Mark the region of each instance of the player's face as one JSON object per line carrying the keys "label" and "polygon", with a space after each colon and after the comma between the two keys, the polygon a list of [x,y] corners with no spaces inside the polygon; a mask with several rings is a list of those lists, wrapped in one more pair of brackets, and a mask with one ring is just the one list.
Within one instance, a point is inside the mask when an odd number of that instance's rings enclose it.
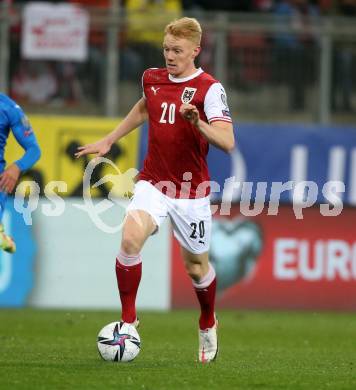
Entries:
{"label": "player's face", "polygon": [[194,62],[195,58],[200,52],[200,48],[196,44],[189,40],[184,38],[177,38],[170,34],[167,34],[164,39],[163,46],[164,55],[166,66],[168,71],[172,76],[180,78],[189,76],[195,72],[196,70]]}

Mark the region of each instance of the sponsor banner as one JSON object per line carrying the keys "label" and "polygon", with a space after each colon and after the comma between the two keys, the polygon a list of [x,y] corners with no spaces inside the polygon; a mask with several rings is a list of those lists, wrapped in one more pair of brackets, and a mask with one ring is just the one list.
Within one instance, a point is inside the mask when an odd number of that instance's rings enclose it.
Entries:
{"label": "sponsor banner", "polygon": [[17,250],[13,255],[0,250],[0,307],[20,307],[26,304],[34,283],[34,259],[36,248],[33,236],[32,227],[25,224],[21,215],[16,212],[12,206],[13,202],[12,198],[9,198],[6,207],[2,221],[6,232],[14,238],[15,242],[19,243]]}
{"label": "sponsor banner", "polygon": [[[32,115],[30,121],[42,150],[42,156],[38,163],[23,176],[22,180],[33,180],[37,182],[40,188],[40,193],[44,194],[46,185],[50,181],[63,181],[68,184],[66,191],[62,192],[60,196],[83,196],[83,174],[91,158],[87,156],[77,159],[73,156],[78,146],[95,142],[113,130],[120,119],[49,116],[49,117]],[[106,157],[112,161],[122,173],[137,166],[137,156],[139,131],[135,130],[114,145]],[[24,152],[11,135],[6,148],[5,159],[9,163],[21,157]],[[106,175],[114,175],[118,173],[116,168],[109,164],[100,164],[95,168],[92,177],[93,182],[97,182]],[[112,191],[112,183],[106,181],[92,190],[92,195],[98,197],[107,197]],[[115,196],[122,196],[125,191],[120,189],[119,185],[113,191]]]}
{"label": "sponsor banner", "polygon": [[[218,275],[218,285],[217,306],[223,308],[304,309],[356,310],[356,236],[355,231],[356,209],[346,208],[339,216],[330,218],[322,216],[318,207],[306,209],[303,219],[296,219],[291,207],[286,205],[281,207],[277,216],[268,216],[265,211],[256,217],[246,218],[240,215],[236,206],[229,217],[215,218],[213,224],[210,257]],[[180,255],[178,244],[174,241],[172,249],[172,307],[196,307],[197,303],[190,280],[186,274]]]}
{"label": "sponsor banner", "polygon": [[[277,196],[281,202],[290,203],[294,195],[297,201],[303,198],[304,192],[302,187],[299,195],[287,188],[278,195],[272,189],[272,183],[280,182],[284,183],[291,182],[298,183],[304,181],[314,182],[315,203],[328,203],[332,198],[331,189],[324,184],[330,181],[340,181],[345,183],[345,191],[339,195],[344,204],[356,205],[356,127],[331,126],[327,127],[285,124],[279,125],[240,124],[234,128],[237,148],[230,154],[225,153],[211,146],[208,158],[211,179],[219,184],[220,190],[212,194],[217,200],[221,198],[224,189],[227,194],[231,194],[232,200],[239,201],[243,195],[243,188],[236,183],[252,182],[251,198],[262,202],[275,201]],[[147,148],[147,126],[143,127],[140,149],[140,157],[141,167]],[[257,191],[257,183],[266,183],[266,189],[261,184],[261,191]],[[234,177],[234,181],[225,182],[229,177]]]}
{"label": "sponsor banner", "polygon": [[[50,217],[48,211],[53,209],[53,203],[42,197],[32,215],[34,226],[25,226],[22,215],[14,210],[13,199],[8,199],[4,221],[6,231],[14,236],[18,249],[13,256],[0,251],[0,306],[22,306],[26,304],[31,307],[50,308],[76,308],[117,309],[119,316],[120,304],[115,273],[115,260],[120,247],[121,233],[110,234],[100,228],[86,211],[80,207],[80,198],[67,198],[64,202],[64,212],[57,216],[54,212]],[[165,310],[170,308],[170,230],[168,224],[162,224],[158,233],[148,240],[142,252],[143,261],[143,274],[137,299],[137,305],[139,309]],[[122,223],[128,201],[123,201],[119,204],[113,204],[100,212],[100,219],[108,226],[115,226]],[[96,200],[94,204],[100,204],[104,200]]]}
{"label": "sponsor banner", "polygon": [[72,4],[54,4],[42,2],[34,2],[25,6],[23,13],[22,44],[22,54],[24,58],[35,59],[65,60],[76,61],[83,61],[87,60],[88,44],[89,16],[87,11],[79,7]]}

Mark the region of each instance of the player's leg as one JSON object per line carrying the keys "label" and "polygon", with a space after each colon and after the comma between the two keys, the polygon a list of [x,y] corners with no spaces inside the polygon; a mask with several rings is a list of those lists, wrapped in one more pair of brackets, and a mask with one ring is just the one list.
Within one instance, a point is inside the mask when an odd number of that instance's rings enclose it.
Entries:
{"label": "player's leg", "polygon": [[5,208],[5,206],[7,198],[7,194],[3,192],[0,192],[0,248],[5,251],[10,253],[14,253],[16,251],[16,247],[15,243],[11,237],[7,235],[5,231],[4,232],[4,227],[2,223],[3,216]]}
{"label": "player's leg", "polygon": [[169,207],[169,214],[173,224],[174,234],[180,243],[182,255],[188,275],[190,276],[200,305],[201,311],[199,322],[199,360],[203,362],[208,362],[214,360],[217,354],[217,345],[216,322],[214,311],[215,307],[216,279],[215,270],[209,262],[208,250],[210,245],[211,227],[211,216],[210,203],[208,198],[200,199],[180,199],[172,200],[173,207]]}
{"label": "player's leg", "polygon": [[156,229],[156,225],[151,215],[144,211],[140,210],[132,210],[127,214],[123,228],[121,246],[120,251],[116,260],[116,274],[118,286],[122,307],[122,319],[124,322],[133,323],[136,321],[136,309],[135,305],[137,293],[141,278],[142,270],[141,250],[146,240]]}
{"label": "player's leg", "polygon": [[191,277],[193,285],[195,291],[200,305],[201,311],[199,322],[199,329],[204,330],[213,327],[215,324],[215,306],[216,284],[216,279],[215,270],[209,262],[208,252],[200,254],[195,254],[190,252],[182,246],[181,251],[187,273]]}
{"label": "player's leg", "polygon": [[132,323],[136,322],[136,310],[135,305],[136,297],[142,274],[141,250],[148,237],[158,229],[162,221],[166,218],[167,214],[164,202],[162,202],[162,193],[157,190],[154,186],[145,181],[139,181],[135,186],[134,195],[128,207],[123,228],[121,245],[119,254],[116,261],[116,273],[122,306],[122,321]]}
{"label": "player's leg", "polygon": [[182,255],[188,275],[192,278],[193,285],[200,305],[201,312],[199,320],[199,348],[198,353],[199,361],[203,363],[207,363],[215,360],[218,352],[217,327],[217,321],[215,315],[216,276],[215,271],[209,261],[208,253],[196,254],[192,253],[185,248],[181,246]]}

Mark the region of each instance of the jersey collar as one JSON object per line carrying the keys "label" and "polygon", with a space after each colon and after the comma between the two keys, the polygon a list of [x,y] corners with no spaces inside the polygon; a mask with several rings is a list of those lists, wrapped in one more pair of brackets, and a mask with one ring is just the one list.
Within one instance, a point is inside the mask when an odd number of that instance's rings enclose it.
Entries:
{"label": "jersey collar", "polygon": [[188,81],[193,79],[200,75],[203,71],[202,68],[198,68],[196,72],[189,76],[182,78],[176,78],[170,74],[168,74],[169,80],[176,83],[180,83]]}

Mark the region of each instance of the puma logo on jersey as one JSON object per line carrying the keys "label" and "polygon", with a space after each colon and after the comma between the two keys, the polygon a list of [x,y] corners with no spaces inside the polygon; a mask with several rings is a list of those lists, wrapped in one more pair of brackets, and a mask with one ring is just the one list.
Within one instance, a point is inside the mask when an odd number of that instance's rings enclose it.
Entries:
{"label": "puma logo on jersey", "polygon": [[154,93],[155,96],[160,88],[159,86],[159,88],[155,88],[152,86],[151,85],[151,89]]}

